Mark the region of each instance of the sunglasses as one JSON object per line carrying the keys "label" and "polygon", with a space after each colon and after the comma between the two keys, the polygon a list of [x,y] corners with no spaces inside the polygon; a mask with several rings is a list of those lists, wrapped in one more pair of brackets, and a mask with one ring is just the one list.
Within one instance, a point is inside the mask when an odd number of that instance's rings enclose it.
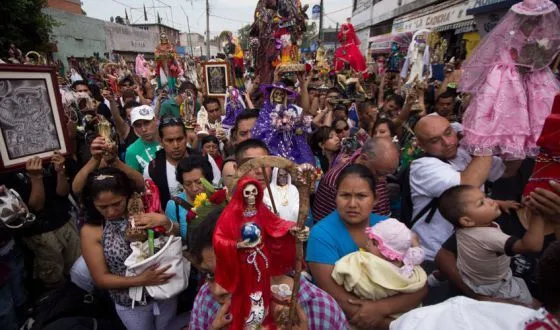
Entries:
{"label": "sunglasses", "polygon": [[349,130],[349,126],[345,126],[344,128],[335,128],[335,132],[338,134],[343,133],[341,132],[347,131]]}
{"label": "sunglasses", "polygon": [[161,128],[168,126],[177,125],[182,125],[183,123],[180,119],[173,117],[166,117],[161,120],[160,125]]}

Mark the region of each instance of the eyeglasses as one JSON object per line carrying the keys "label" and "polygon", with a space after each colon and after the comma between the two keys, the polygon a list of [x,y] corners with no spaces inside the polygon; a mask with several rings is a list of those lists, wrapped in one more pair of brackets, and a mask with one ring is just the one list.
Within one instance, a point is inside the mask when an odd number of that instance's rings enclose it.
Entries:
{"label": "eyeglasses", "polygon": [[335,132],[338,134],[340,134],[344,131],[348,131],[349,130],[349,126],[345,126],[344,128],[335,128]]}

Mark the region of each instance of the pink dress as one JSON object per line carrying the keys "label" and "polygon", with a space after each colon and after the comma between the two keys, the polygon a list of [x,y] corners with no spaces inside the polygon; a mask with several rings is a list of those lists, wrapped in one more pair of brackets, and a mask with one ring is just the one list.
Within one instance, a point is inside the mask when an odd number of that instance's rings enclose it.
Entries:
{"label": "pink dress", "polygon": [[499,155],[507,160],[522,159],[536,156],[539,150],[536,144],[546,118],[550,113],[555,95],[560,91],[560,85],[549,68],[550,63],[560,49],[560,31],[552,26],[560,26],[560,14],[556,8],[553,12],[540,16],[528,16],[520,15],[511,10],[500,23],[482,42],[463,66],[464,71],[459,90],[463,92],[472,93],[473,97],[463,117],[464,137],[460,143],[473,155]]}

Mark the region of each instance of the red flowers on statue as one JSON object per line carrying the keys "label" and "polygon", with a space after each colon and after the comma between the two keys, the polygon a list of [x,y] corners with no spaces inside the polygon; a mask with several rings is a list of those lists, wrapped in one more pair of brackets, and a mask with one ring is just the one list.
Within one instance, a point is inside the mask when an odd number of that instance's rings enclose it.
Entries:
{"label": "red flowers on statue", "polygon": [[215,192],[210,196],[209,201],[214,204],[217,205],[221,204],[225,201],[227,196],[226,191],[225,189],[220,189]]}
{"label": "red flowers on statue", "polygon": [[190,210],[189,210],[186,217],[187,222],[189,222],[195,219],[197,215],[194,211]]}

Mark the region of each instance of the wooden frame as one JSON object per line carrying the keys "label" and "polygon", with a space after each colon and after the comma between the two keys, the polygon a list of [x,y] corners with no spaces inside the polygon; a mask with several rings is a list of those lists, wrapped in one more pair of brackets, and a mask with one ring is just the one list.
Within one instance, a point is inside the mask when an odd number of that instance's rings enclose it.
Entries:
{"label": "wooden frame", "polygon": [[205,95],[211,97],[225,97],[226,95],[228,86],[235,84],[232,80],[231,69],[229,63],[225,62],[202,62],[204,82],[204,87]]}
{"label": "wooden frame", "polygon": [[27,160],[36,156],[48,160],[56,150],[65,155],[70,153],[70,145],[66,127],[66,123],[54,67],[30,65],[8,65],[0,64],[0,171],[19,169],[24,167]]}

